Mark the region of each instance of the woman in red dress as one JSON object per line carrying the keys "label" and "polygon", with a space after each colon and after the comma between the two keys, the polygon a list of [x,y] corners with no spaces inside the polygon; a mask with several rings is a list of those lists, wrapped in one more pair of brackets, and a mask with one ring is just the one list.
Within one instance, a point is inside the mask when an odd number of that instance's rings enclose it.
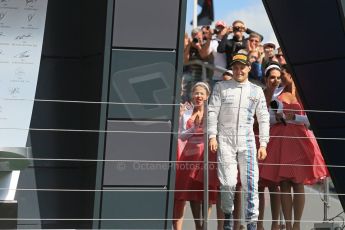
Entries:
{"label": "woman in red dress", "polygon": [[[266,159],[262,161],[259,161],[259,199],[259,215],[258,219],[259,219],[257,227],[258,230],[263,230],[263,224],[265,205],[265,196],[264,191],[267,186],[270,193],[271,213],[272,219],[271,230],[276,230],[280,229],[279,223],[278,219],[279,219],[281,203],[280,198],[279,191],[280,193],[279,187],[276,183],[272,183],[266,180],[261,177],[261,171],[264,166],[265,168]],[[265,72],[265,76],[266,88],[265,87],[264,92],[266,99],[268,109],[270,105],[271,100],[275,98],[277,92],[279,92],[279,88],[278,88],[281,83],[281,70],[279,64],[272,64],[266,68]],[[270,123],[276,123],[273,119],[275,120],[274,112],[270,109],[269,109],[270,115]],[[258,134],[258,126],[256,130]]]}
{"label": "woman in red dress", "polygon": [[[193,86],[192,91],[193,109],[184,112],[181,118],[181,122],[180,139],[186,143],[176,165],[176,180],[175,189],[177,190],[175,193],[174,216],[174,229],[178,230],[182,230],[183,219],[186,201],[190,201],[191,207],[196,229],[199,230],[203,229],[201,212],[203,200],[203,193],[204,187],[202,179],[199,178],[202,176],[204,145],[204,131],[203,127],[204,121],[205,103],[207,100],[210,93],[208,85],[202,82],[198,82]],[[209,193],[209,204],[215,204],[217,200],[217,195],[215,191]],[[215,190],[218,188],[211,186],[210,190]],[[215,183],[210,179],[210,185]]]}
{"label": "woman in red dress", "polygon": [[[281,195],[281,201],[287,230],[300,230],[300,223],[305,203],[304,184],[312,184],[328,176],[328,172],[325,163],[318,145],[312,132],[308,129],[309,123],[308,119],[304,112],[291,76],[291,72],[286,65],[283,65],[281,77],[284,88],[280,95],[276,99],[283,109],[281,113],[279,107],[276,113],[276,119],[277,123],[271,127],[270,134],[271,138],[267,148],[268,154],[264,166],[260,172],[260,176],[264,179],[280,185]],[[294,213],[294,221],[292,224],[292,210]],[[292,187],[294,194],[291,194]],[[279,164],[277,165],[267,165],[269,164]]]}

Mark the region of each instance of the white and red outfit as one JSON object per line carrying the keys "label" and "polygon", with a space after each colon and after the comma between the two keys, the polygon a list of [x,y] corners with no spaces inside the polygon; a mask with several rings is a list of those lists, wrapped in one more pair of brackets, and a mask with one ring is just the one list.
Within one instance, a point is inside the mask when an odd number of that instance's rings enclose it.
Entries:
{"label": "white and red outfit", "polygon": [[283,104],[283,111],[294,111],[296,117],[294,121],[287,120],[285,125],[282,123],[277,123],[272,126],[270,130],[271,139],[267,147],[267,158],[262,162],[263,164],[260,168],[260,178],[277,184],[282,181],[287,180],[296,183],[312,184],[330,175],[327,169],[319,147],[312,132],[307,127],[309,122],[307,117],[303,111],[303,108],[300,103],[287,103],[281,100],[281,95],[277,98]]}
{"label": "white and red outfit", "polygon": [[[203,179],[203,167],[204,145],[205,140],[204,137],[204,130],[202,126],[196,127],[192,118],[193,109],[185,111],[181,118],[180,138],[182,142],[185,141],[185,145],[182,151],[176,166],[176,176],[175,189],[184,191],[175,191],[175,200],[192,201],[203,201],[203,192],[204,188]],[[217,200],[217,184],[216,169],[214,170],[210,170],[209,189],[214,190],[209,193],[209,203],[215,204]],[[215,155],[214,157],[209,159],[215,161]],[[191,190],[200,190],[198,191],[189,191]]]}

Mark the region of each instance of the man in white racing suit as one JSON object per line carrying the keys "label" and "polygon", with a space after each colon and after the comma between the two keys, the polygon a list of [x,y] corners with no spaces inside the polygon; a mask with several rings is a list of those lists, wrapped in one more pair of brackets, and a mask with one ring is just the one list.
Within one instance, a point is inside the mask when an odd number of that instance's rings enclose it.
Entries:
{"label": "man in white racing suit", "polygon": [[[232,218],[233,204],[237,181],[238,167],[239,167],[243,192],[245,193],[245,216],[248,230],[256,229],[256,224],[258,217],[258,179],[259,175],[257,159],[262,160],[267,156],[266,147],[269,140],[269,115],[264,94],[261,88],[253,84],[248,81],[248,74],[251,68],[246,54],[234,54],[231,64],[233,72],[233,80],[218,82],[215,86],[209,104],[209,119],[208,130],[210,151],[217,152],[218,170],[218,176],[220,181],[221,203],[222,210],[225,214],[224,230],[232,229]],[[260,148],[256,150],[255,138],[253,130],[254,118],[255,114],[259,125],[259,136]]]}

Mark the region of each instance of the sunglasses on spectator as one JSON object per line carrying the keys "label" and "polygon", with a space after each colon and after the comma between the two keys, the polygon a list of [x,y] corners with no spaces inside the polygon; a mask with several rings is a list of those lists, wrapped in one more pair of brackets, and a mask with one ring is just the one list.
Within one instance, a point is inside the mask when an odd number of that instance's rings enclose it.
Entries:
{"label": "sunglasses on spectator", "polygon": [[238,31],[243,32],[244,31],[244,27],[236,26],[237,27],[233,27],[233,31],[235,32]]}
{"label": "sunglasses on spectator", "polygon": [[259,43],[259,40],[253,39],[248,40],[251,42]]}
{"label": "sunglasses on spectator", "polygon": [[248,58],[257,60],[259,58],[255,56],[251,56]]}
{"label": "sunglasses on spectator", "polygon": [[275,56],[278,58],[282,57],[284,55],[282,54],[276,54]]}

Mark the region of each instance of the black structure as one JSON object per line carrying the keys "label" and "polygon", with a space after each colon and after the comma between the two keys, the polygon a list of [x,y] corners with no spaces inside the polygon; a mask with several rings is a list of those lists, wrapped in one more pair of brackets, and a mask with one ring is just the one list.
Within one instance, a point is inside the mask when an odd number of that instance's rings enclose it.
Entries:
{"label": "black structure", "polygon": [[[174,187],[174,174],[167,163],[164,170],[140,170],[131,164],[125,163],[126,170],[122,171],[116,163],[105,163],[101,160],[175,160],[176,146],[175,134],[169,134],[177,131],[177,109],[172,104],[179,103],[178,95],[183,62],[183,40],[185,20],[186,2],[181,0],[102,0],[98,1],[86,0],[49,0],[42,56],[36,98],[41,99],[76,101],[109,102],[114,104],[96,103],[35,102],[31,125],[31,128],[48,129],[62,129],[66,131],[31,131],[33,158],[68,159],[92,159],[100,161],[35,161],[30,170],[34,172],[37,189],[66,189],[75,191],[37,191],[40,216],[33,217],[27,209],[30,205],[30,198],[36,191],[22,191],[17,194],[19,218],[47,219],[39,222],[27,221],[19,221],[18,228],[40,228],[85,229],[98,228],[119,229],[123,228],[144,229],[168,228],[172,224],[164,219],[172,219],[173,193],[166,192]],[[157,221],[91,221],[102,218],[117,219],[161,219]],[[124,105],[115,103],[151,103],[144,105]],[[150,131],[169,133],[157,135],[141,133]],[[21,179],[19,187],[24,188],[26,183]],[[127,189],[138,190],[134,192],[122,192]],[[108,191],[104,192],[92,192],[96,189]],[[159,143],[151,145],[158,137]],[[168,106],[153,104],[170,104]],[[76,191],[80,189],[92,191]],[[158,192],[150,192],[153,188]],[[134,131],[140,133],[130,134]]]}
{"label": "black structure", "polygon": [[[107,1],[103,0],[96,3],[90,0],[49,0],[48,5],[42,56],[36,95],[40,99],[90,101],[101,102],[102,98],[103,66],[105,62],[105,32],[107,9]],[[64,159],[97,159],[99,133],[94,132],[48,131],[31,131],[33,158]],[[32,118],[31,128],[83,130],[95,130],[102,129],[100,123],[101,119],[100,114],[101,104],[41,102],[35,102]],[[33,166],[36,177],[37,189],[95,189],[96,171],[96,162],[62,161],[55,161],[35,161]],[[49,219],[93,219],[93,210],[94,192],[64,192],[42,191],[37,193],[41,216],[35,218]],[[41,222],[41,228],[91,228],[93,221],[45,220]],[[19,218],[27,217],[28,212],[24,212]],[[18,227],[24,227],[27,221]],[[19,200],[19,211],[22,205]],[[28,195],[26,191],[22,196]]]}
{"label": "black structure", "polygon": [[[345,20],[344,16],[345,4],[345,0],[320,0],[316,1],[302,0],[263,0],[266,9],[277,37],[284,53],[293,70],[295,83],[298,88],[306,110],[339,111],[345,111],[344,90],[345,80],[344,76],[345,56]],[[345,138],[345,114],[341,113],[331,113],[307,112],[316,137],[329,138]],[[345,165],[345,156],[343,152],[345,148],[345,141],[341,140],[323,139],[318,139],[321,148],[327,164],[332,165]],[[329,170],[338,193],[345,194],[345,186],[343,179],[345,172],[344,168],[334,168],[329,168]],[[344,209],[345,206],[345,196],[338,196]]]}

